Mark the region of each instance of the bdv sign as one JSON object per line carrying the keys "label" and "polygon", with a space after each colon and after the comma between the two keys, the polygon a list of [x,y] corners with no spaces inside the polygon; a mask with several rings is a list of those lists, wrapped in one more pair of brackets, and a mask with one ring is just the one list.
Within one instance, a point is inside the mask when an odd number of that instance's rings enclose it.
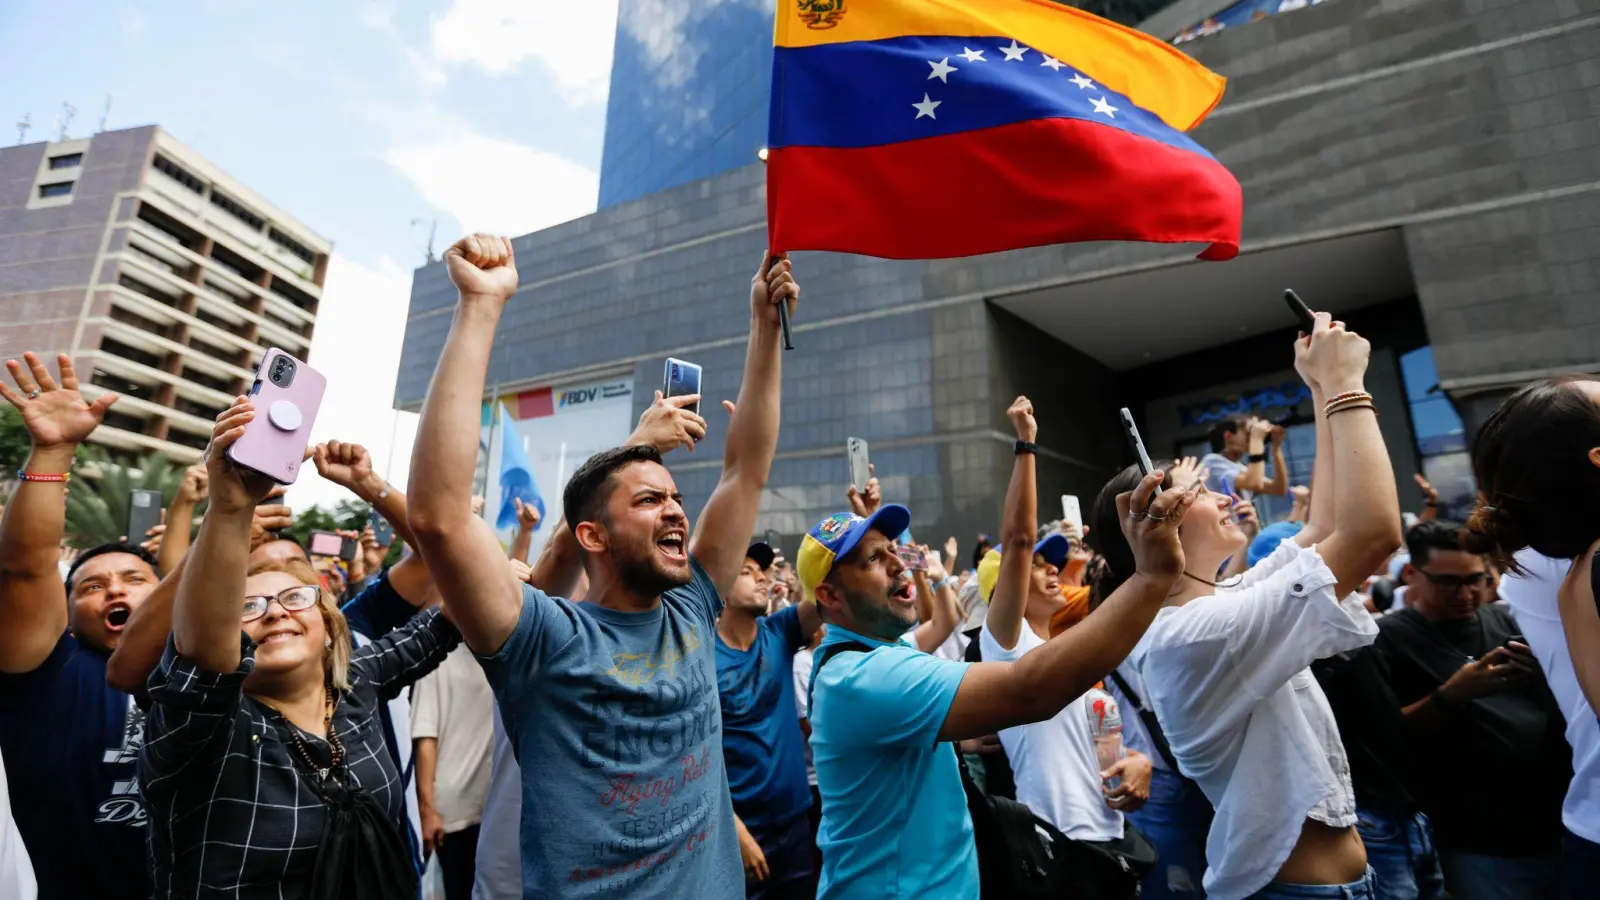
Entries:
{"label": "bdv sign", "polygon": [[588,387],[572,389],[562,392],[558,406],[563,407],[578,405],[594,401],[599,397],[600,391],[599,387]]}

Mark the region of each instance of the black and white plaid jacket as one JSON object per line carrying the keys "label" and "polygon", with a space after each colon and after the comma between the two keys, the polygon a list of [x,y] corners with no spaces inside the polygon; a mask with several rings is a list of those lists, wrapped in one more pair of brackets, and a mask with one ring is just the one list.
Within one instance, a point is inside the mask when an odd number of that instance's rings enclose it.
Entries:
{"label": "black and white plaid jacket", "polygon": [[[149,680],[150,708],[138,772],[148,807],[156,898],[269,898],[289,900],[303,896],[314,866],[325,823],[324,804],[294,754],[290,734],[295,727],[276,711],[243,693],[243,683],[253,668],[255,644],[242,634],[241,664],[233,674],[207,672],[179,655],[170,639],[161,663]],[[351,689],[340,697],[332,724],[344,747],[349,784],[367,791],[404,832],[405,791],[381,732],[378,709],[407,686],[434,670],[461,640],[455,628],[434,610],[419,614],[403,627],[353,652],[350,667]],[[318,765],[328,764],[332,751],[323,739],[301,732]]]}

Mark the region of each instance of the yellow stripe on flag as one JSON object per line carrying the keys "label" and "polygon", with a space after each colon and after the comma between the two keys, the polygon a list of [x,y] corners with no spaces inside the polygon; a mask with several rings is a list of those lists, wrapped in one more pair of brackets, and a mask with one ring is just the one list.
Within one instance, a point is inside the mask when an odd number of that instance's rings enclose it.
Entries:
{"label": "yellow stripe on flag", "polygon": [[794,48],[910,36],[1009,37],[1056,58],[1121,94],[1178,130],[1187,131],[1199,124],[1221,99],[1226,80],[1171,45],[1149,35],[1050,0],[778,0],[775,46]]}

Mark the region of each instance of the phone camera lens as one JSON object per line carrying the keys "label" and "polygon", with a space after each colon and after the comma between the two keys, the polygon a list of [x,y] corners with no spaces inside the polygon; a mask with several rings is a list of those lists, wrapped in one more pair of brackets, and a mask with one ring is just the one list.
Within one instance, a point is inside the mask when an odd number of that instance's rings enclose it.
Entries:
{"label": "phone camera lens", "polygon": [[681,374],[679,366],[673,364],[672,369],[672,377],[675,382],[681,378]]}

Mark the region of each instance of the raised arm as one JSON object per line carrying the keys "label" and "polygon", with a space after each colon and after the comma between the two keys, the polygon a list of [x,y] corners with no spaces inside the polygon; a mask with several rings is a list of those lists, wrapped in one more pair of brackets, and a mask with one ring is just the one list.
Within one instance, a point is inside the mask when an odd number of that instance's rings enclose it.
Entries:
{"label": "raised arm", "polygon": [[241,617],[250,550],[251,523],[257,502],[268,494],[274,485],[268,478],[234,465],[227,457],[227,451],[243,434],[246,426],[257,414],[251,401],[241,396],[219,415],[205,457],[208,473],[209,507],[177,585],[173,614],[173,635],[176,652],[205,671],[230,674],[239,668],[241,653]]}
{"label": "raised arm", "polygon": [[1274,426],[1270,435],[1274,470],[1273,479],[1261,492],[1274,496],[1286,496],[1289,489],[1288,479],[1289,473],[1283,449],[1283,445],[1287,430],[1281,426]]}
{"label": "raised arm", "polygon": [[[65,523],[65,482],[20,479],[0,521],[0,628],[0,671],[17,674],[33,671],[44,662],[68,626],[68,602],[58,566]],[[64,353],[57,358],[62,381],[58,384],[36,354],[24,353],[25,366],[9,359],[6,364],[17,389],[0,380],[0,394],[18,410],[33,444],[22,473],[54,478],[71,472],[76,446],[96,428],[118,395],[107,393],[91,404],[83,399],[71,361]]]}
{"label": "raised arm", "polygon": [[[1002,552],[999,572],[984,624],[1002,648],[1009,650],[1015,647],[1020,635],[1030,582],[1037,511],[1035,458],[1032,452],[1017,453],[1005,500],[1000,536]],[[1037,436],[1037,426],[1032,403],[1025,397],[1018,397],[1007,411],[1018,440],[1033,443]]]}
{"label": "raised arm", "polygon": [[[939,740],[964,740],[996,733],[1004,728],[1050,719],[1124,660],[1151,623],[1182,572],[1185,562],[1177,529],[1196,496],[1194,490],[1170,490],[1150,500],[1165,474],[1157,470],[1144,478],[1134,492],[1117,497],[1119,518],[1135,557],[1135,573],[1083,621],[1013,663],[978,663],[968,667],[939,733]],[[1133,510],[1147,510],[1150,516],[1132,519]]]}
{"label": "raised arm", "polygon": [[508,553],[509,558],[526,562],[531,548],[532,538],[540,523],[541,517],[537,505],[523,503],[520,497],[513,497],[517,518],[517,526]]}
{"label": "raised arm", "polygon": [[451,326],[424,405],[412,456],[408,521],[415,543],[467,643],[477,654],[495,654],[509,637],[520,616],[522,588],[505,562],[505,554],[488,523],[472,514],[472,478],[477,464],[479,425],[487,368],[502,307],[516,289],[518,280],[511,243],[505,238],[476,234],[459,240],[444,254],[449,276],[461,293]]}
{"label": "raised arm", "polygon": [[929,614],[928,620],[919,625],[913,635],[916,646],[924,652],[931,653],[944,643],[954,631],[957,623],[953,612],[931,585],[929,572],[922,570],[913,572],[914,588],[919,598],[919,606],[926,604]]}
{"label": "raised arm", "polygon": [[[188,559],[186,554],[171,570],[163,568],[163,580],[131,614],[116,648],[108,662],[106,679],[109,685],[125,692],[136,693],[143,690],[151,674],[159,664],[172,630],[174,604],[177,588]],[[250,528],[251,550],[260,544],[258,538],[291,526],[293,522],[289,509],[279,504],[254,506]],[[280,488],[274,488],[272,494],[282,493]]]}
{"label": "raised arm", "polygon": [[203,463],[196,463],[187,469],[176,493],[166,512],[165,523],[166,528],[161,537],[157,558],[160,571],[164,577],[176,570],[191,544],[195,509],[206,496],[209,476]]}
{"label": "raised arm", "polygon": [[370,454],[363,445],[334,440],[311,447],[311,457],[319,474],[324,478],[349,490],[385,519],[394,529],[397,538],[414,547],[415,539],[408,522],[408,506],[406,494],[390,485],[374,470]]}
{"label": "raised arm", "polygon": [[[1328,459],[1332,466],[1331,484],[1318,479],[1312,486],[1312,526],[1319,524],[1319,512],[1326,516],[1326,503],[1332,501],[1332,532],[1317,544],[1319,552],[1336,579],[1337,597],[1355,591],[1403,541],[1396,484],[1390,459],[1378,427],[1376,412],[1369,402],[1328,415],[1322,410],[1319,426],[1325,419],[1332,449]],[[1328,400],[1362,392],[1371,347],[1365,339],[1332,323],[1327,313],[1319,313],[1313,335],[1296,343],[1296,352],[1305,356],[1304,366]]]}
{"label": "raised arm", "polygon": [[722,475],[695,527],[691,539],[691,551],[711,578],[719,593],[727,595],[739,573],[755,524],[777,443],[780,418],[781,386],[781,329],[777,304],[789,302],[791,315],[799,296],[799,287],[792,277],[789,260],[765,256],[751,284],[751,325],[744,372],[736,406],[730,407],[731,419],[726,440]]}

